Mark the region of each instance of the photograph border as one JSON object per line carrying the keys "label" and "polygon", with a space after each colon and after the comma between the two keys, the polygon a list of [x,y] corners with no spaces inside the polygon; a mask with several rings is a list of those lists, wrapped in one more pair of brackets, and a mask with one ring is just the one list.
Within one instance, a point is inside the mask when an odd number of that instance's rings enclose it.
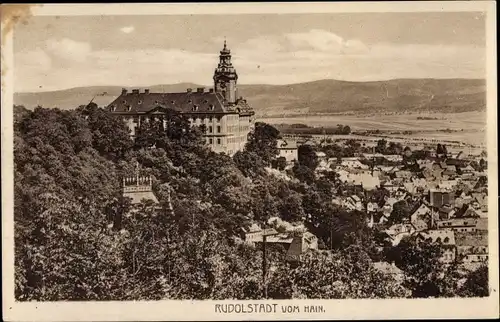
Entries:
{"label": "photograph border", "polygon": [[[294,3],[220,3],[146,4],[79,4],[23,6],[17,5],[20,11],[2,9],[2,131],[2,219],[3,319],[10,321],[91,321],[176,320],[270,320],[353,319],[486,318],[499,317],[498,262],[498,197],[497,122],[496,2],[492,1],[419,1],[415,2]],[[349,300],[276,300],[254,301],[177,301],[171,300],[134,302],[16,302],[14,298],[14,250],[13,187],[13,83],[15,70],[13,63],[13,24],[20,21],[7,14],[20,15],[21,20],[34,16],[123,15],[151,15],[244,14],[343,13],[366,12],[418,12],[459,12],[480,11],[486,13],[487,73],[487,136],[489,215],[489,276],[491,295],[487,298]],[[235,313],[215,313],[215,304],[237,304],[250,302],[258,304],[297,305],[321,305],[326,309],[321,313],[301,313],[285,314],[280,312],[255,314]]]}

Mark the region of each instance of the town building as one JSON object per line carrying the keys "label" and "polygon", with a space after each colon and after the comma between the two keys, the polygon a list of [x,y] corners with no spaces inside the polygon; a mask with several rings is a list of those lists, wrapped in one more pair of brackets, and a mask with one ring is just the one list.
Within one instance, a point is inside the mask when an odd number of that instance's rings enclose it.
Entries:
{"label": "town building", "polygon": [[298,147],[296,141],[290,140],[278,140],[277,142],[279,154],[279,157],[281,157],[285,158],[288,163],[298,160]]}
{"label": "town building", "polygon": [[457,233],[456,239],[457,253],[460,260],[465,263],[482,263],[487,262],[488,258],[488,236],[487,232],[476,232],[474,233]]}
{"label": "town building", "polygon": [[138,129],[142,123],[157,119],[165,124],[171,110],[177,111],[188,119],[192,125],[200,126],[205,125],[205,131],[204,136],[207,144],[214,152],[222,152],[231,155],[244,148],[249,133],[254,125],[254,112],[245,99],[237,95],[237,84],[238,76],[231,60],[231,53],[224,41],[224,47],[220,52],[218,65],[213,75],[214,89],[197,88],[196,90],[189,89],[185,92],[177,93],[153,93],[146,89],[141,93],[138,88],[129,92],[123,88],[121,95],[114,100],[108,107],[110,113],[122,118],[129,128],[131,137],[135,137]]}
{"label": "town building", "polygon": [[453,230],[444,229],[442,230],[428,230],[417,234],[417,240],[428,240],[434,243],[440,244],[443,251],[441,259],[444,263],[450,263],[456,260],[456,248],[455,235]]}
{"label": "town building", "polygon": [[277,229],[273,228],[263,228],[259,225],[255,223],[251,225],[248,229],[244,231],[244,239],[247,244],[257,246],[262,245],[263,242],[270,245],[281,245],[287,252],[287,260],[292,262],[300,260],[301,256],[309,250],[318,250],[318,238],[313,234],[305,230],[306,229],[302,226],[293,225],[275,217],[273,217],[268,220],[268,225],[276,226]]}
{"label": "town building", "polygon": [[439,208],[444,205],[453,203],[454,198],[454,194],[451,192],[446,190],[440,189],[431,189],[429,192],[429,197],[431,206],[438,208]]}

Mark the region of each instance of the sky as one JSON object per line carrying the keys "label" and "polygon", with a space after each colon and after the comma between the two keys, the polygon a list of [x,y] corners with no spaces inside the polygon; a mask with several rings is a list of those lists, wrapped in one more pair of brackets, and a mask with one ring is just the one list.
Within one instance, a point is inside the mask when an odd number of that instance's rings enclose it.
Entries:
{"label": "sky", "polygon": [[290,84],[325,79],[356,81],[385,80],[399,78],[486,78],[486,31],[484,14],[479,12],[447,12],[435,13],[421,12],[417,13],[339,13],[317,14],[265,14],[121,16],[34,16],[14,28],[14,75],[16,92],[50,91],[82,86],[111,85],[133,87],[190,82],[209,86],[225,38],[233,55],[233,63],[238,73],[240,84]]}

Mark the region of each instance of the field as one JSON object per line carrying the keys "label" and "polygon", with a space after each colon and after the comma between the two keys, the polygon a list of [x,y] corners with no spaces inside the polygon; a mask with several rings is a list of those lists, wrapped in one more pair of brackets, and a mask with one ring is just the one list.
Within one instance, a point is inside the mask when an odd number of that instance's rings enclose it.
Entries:
{"label": "field", "polygon": [[[374,130],[379,130],[383,132],[394,131],[392,132],[412,131],[412,135],[404,134],[394,134],[394,136],[401,137],[403,136],[414,139],[420,138],[425,139],[437,139],[449,141],[459,141],[467,144],[478,145],[482,145],[486,144],[486,113],[478,112],[466,112],[464,113],[434,113],[430,115],[436,119],[416,119],[425,115],[417,114],[393,115],[374,115],[366,116],[344,115],[306,116],[282,118],[261,118],[258,120],[273,124],[287,123],[285,124],[300,123],[315,127],[328,126],[333,127],[338,124],[349,125],[353,131]],[[451,129],[453,132],[448,133],[441,130]],[[387,132],[383,135],[390,135]]]}

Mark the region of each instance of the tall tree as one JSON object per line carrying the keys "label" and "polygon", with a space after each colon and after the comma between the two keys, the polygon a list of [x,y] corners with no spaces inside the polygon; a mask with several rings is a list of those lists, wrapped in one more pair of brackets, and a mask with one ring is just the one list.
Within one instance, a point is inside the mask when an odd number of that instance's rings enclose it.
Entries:
{"label": "tall tree", "polygon": [[383,139],[381,139],[377,141],[377,146],[375,147],[375,151],[378,153],[384,154],[386,153],[387,145],[387,140]]}
{"label": "tall tree", "polygon": [[418,241],[416,237],[406,237],[395,247],[390,250],[386,256],[389,261],[393,262],[404,271],[405,276],[404,283],[405,287],[412,291],[412,297],[422,298],[439,297],[451,297],[456,296],[456,292],[458,288],[458,282],[457,269],[455,265],[447,265],[443,262],[442,257],[445,245],[423,240]]}
{"label": "tall tree", "polygon": [[319,161],[314,148],[310,145],[301,145],[298,149],[298,161],[300,165],[305,166],[309,168],[314,171],[319,164]]}
{"label": "tall tree", "polygon": [[406,296],[406,290],[391,276],[384,275],[375,269],[369,257],[363,249],[353,246],[341,251],[319,253],[313,252],[304,255],[298,266],[292,267],[286,264],[282,264],[273,272],[269,285],[269,293],[273,298],[282,299],[325,299],[370,298],[397,298]]}
{"label": "tall tree", "polygon": [[260,156],[266,165],[269,165],[271,161],[275,158],[278,153],[277,141],[279,137],[279,131],[274,127],[268,124],[260,122],[256,122],[255,125],[254,130],[249,134],[248,141],[245,148],[248,152],[253,152]]}
{"label": "tall tree", "polygon": [[76,111],[87,121],[90,130],[92,134],[92,145],[102,156],[115,161],[124,157],[125,153],[132,147],[132,140],[130,139],[129,130],[121,119],[111,115],[103,109],[98,107],[95,103],[91,103],[86,106],[79,107]]}

